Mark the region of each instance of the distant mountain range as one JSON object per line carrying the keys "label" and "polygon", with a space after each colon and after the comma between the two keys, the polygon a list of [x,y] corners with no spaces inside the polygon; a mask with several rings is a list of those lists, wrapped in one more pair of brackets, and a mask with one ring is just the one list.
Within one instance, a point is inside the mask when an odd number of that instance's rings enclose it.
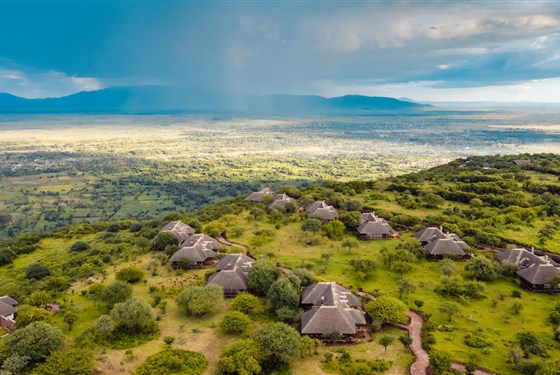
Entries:
{"label": "distant mountain range", "polygon": [[232,95],[188,90],[164,86],[125,86],[121,87],[113,87],[96,91],[86,91],[59,98],[27,99],[0,92],[0,113],[145,113],[195,111],[229,111],[253,113],[320,114],[355,114],[384,111],[418,111],[432,106],[411,101],[385,97],[374,97],[353,95],[331,98],[316,96],[294,95]]}

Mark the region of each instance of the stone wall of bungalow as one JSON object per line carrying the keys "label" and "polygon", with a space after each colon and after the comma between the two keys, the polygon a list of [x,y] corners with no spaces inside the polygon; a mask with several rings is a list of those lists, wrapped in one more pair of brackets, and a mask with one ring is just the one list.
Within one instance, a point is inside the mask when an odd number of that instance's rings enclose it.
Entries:
{"label": "stone wall of bungalow", "polygon": [[10,332],[13,332],[16,328],[16,323],[13,315],[6,317],[0,315],[0,327],[2,327],[6,329]]}

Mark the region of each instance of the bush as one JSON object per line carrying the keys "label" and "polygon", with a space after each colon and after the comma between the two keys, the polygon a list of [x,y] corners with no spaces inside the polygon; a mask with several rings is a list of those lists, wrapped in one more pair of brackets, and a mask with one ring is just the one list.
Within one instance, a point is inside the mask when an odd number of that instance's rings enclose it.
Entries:
{"label": "bush", "polygon": [[250,318],[246,314],[237,311],[233,311],[225,315],[220,325],[222,330],[227,333],[241,333],[245,331],[249,326],[252,323]]}
{"label": "bush", "polygon": [[135,283],[139,281],[143,278],[144,273],[143,272],[140,268],[135,266],[131,266],[131,267],[124,268],[117,272],[116,275],[116,279],[125,282],[131,283]]}
{"label": "bush", "polygon": [[176,374],[199,375],[203,374],[208,366],[208,362],[206,358],[203,354],[189,351],[185,351],[177,349],[170,349],[153,355],[147,358],[147,360],[134,371],[134,375],[166,375],[176,373]]}
{"label": "bush", "polygon": [[176,298],[177,305],[188,315],[203,315],[214,311],[223,300],[223,292],[222,288],[216,285],[207,285],[206,287],[198,286],[191,286],[179,294]]}
{"label": "bush", "polygon": [[245,292],[237,295],[232,301],[231,308],[236,311],[239,311],[246,314],[249,314],[255,311],[259,307],[260,303],[259,299],[251,294]]}
{"label": "bush", "polygon": [[471,347],[478,348],[482,348],[487,347],[492,345],[490,341],[481,335],[477,333],[473,333],[469,332],[465,335],[465,344]]}
{"label": "bush", "polygon": [[51,274],[50,269],[46,266],[40,263],[33,263],[26,267],[25,272],[26,278],[31,279],[40,280],[50,275]]}
{"label": "bush", "polygon": [[81,252],[86,251],[90,249],[90,245],[87,243],[82,241],[78,241],[71,245],[70,250],[70,251],[75,252]]}

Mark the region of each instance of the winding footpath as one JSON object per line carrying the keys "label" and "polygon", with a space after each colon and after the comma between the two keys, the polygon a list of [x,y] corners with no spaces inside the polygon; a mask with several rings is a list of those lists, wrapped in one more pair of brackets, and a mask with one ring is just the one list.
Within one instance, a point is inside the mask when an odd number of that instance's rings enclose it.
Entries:
{"label": "winding footpath", "polygon": [[[418,314],[409,310],[407,315],[410,319],[410,323],[408,325],[398,324],[394,326],[404,329],[409,331],[409,335],[412,339],[412,343],[409,346],[415,357],[415,360],[410,367],[410,375],[426,375],[429,364],[429,354],[422,348],[422,336],[423,318]],[[464,365],[459,363],[452,363],[451,367],[452,369],[461,371],[466,373],[466,369]],[[473,372],[474,375],[493,375],[493,373],[478,369]]]}
{"label": "winding footpath", "polygon": [[429,355],[422,347],[422,339],[421,334],[422,332],[423,320],[419,314],[409,310],[407,314],[410,319],[409,325],[405,326],[409,333],[409,335],[412,339],[412,343],[410,344],[410,348],[415,356],[415,360],[410,369],[410,373],[413,375],[426,375],[429,364]]}

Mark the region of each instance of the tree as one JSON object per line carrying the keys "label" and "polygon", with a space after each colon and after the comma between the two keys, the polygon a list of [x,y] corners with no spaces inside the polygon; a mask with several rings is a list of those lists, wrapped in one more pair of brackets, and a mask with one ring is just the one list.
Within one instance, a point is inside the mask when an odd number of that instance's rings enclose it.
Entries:
{"label": "tree", "polygon": [[344,213],[340,215],[339,219],[348,229],[352,229],[356,227],[360,224],[361,218],[361,214],[358,212],[353,211],[351,212]]}
{"label": "tree", "polygon": [[75,252],[83,252],[88,250],[92,247],[87,243],[82,241],[78,241],[74,243],[73,243],[70,248],[70,251]]}
{"label": "tree", "polygon": [[423,197],[425,207],[428,208],[437,208],[445,202],[445,199],[444,199],[438,195],[431,193],[427,194]]}
{"label": "tree", "polygon": [[22,328],[34,322],[42,322],[51,323],[52,319],[51,314],[43,308],[36,307],[27,305],[23,305],[18,309],[17,316],[17,327]]}
{"label": "tree", "polygon": [[78,317],[78,314],[73,310],[69,310],[64,313],[63,320],[68,326],[68,330],[71,331],[73,326],[76,321]]}
{"label": "tree", "polygon": [[321,341],[318,339],[312,338],[306,335],[301,337],[300,344],[300,350],[302,357],[309,356],[310,356],[314,353],[317,354],[317,350],[321,345]]}
{"label": "tree", "polygon": [[361,212],[363,206],[361,202],[357,200],[348,200],[343,203],[342,202],[341,208],[345,211],[350,211]]}
{"label": "tree", "polygon": [[5,338],[5,354],[7,359],[13,356],[28,357],[30,365],[46,357],[52,352],[61,349],[64,343],[64,337],[59,329],[52,326],[44,322],[34,322],[23,328],[18,329]]}
{"label": "tree", "polygon": [[300,297],[301,283],[298,277],[294,275],[281,277],[270,286],[267,295],[271,303],[272,309],[276,310],[282,307],[286,307],[292,309],[296,309],[299,305]]}
{"label": "tree", "polygon": [[385,349],[385,353],[386,355],[387,347],[390,345],[394,342],[395,338],[394,336],[390,335],[384,335],[380,338],[379,342]]}
{"label": "tree", "polygon": [[440,312],[448,316],[448,321],[450,322],[452,321],[452,317],[459,312],[459,307],[456,303],[452,302],[445,301],[440,304],[439,309]]}
{"label": "tree", "polygon": [[110,309],[117,303],[121,303],[132,297],[132,290],[131,286],[124,282],[120,281],[115,281],[114,283],[105,288],[101,295],[101,299]]}
{"label": "tree", "polygon": [[253,339],[243,339],[228,345],[223,352],[222,357],[218,363],[218,368],[221,373],[228,374],[251,375],[256,375],[262,373],[262,368],[260,364],[263,359],[263,354],[262,352]]}
{"label": "tree", "polygon": [[200,286],[191,286],[176,296],[176,304],[188,315],[203,315],[215,311],[219,306],[223,300],[223,289],[219,286],[210,284],[204,287]]}
{"label": "tree", "polygon": [[348,252],[350,255],[351,249],[357,249],[359,246],[359,241],[353,238],[348,238],[343,241],[341,245],[346,248],[348,249]]}
{"label": "tree", "polygon": [[0,266],[1,266],[12,263],[12,261],[18,256],[11,250],[7,249],[3,249],[1,250],[0,251]]}
{"label": "tree", "polygon": [[408,318],[407,317],[408,308],[401,300],[388,296],[382,296],[370,302],[366,305],[366,311],[374,320],[391,323],[406,323]]}
{"label": "tree", "polygon": [[279,360],[284,361],[289,358],[300,357],[300,335],[294,328],[284,323],[272,323],[264,326],[253,333],[252,337],[261,350],[266,353],[276,362]]}
{"label": "tree", "polygon": [[374,260],[370,259],[350,259],[349,263],[353,270],[359,277],[361,279],[367,279],[373,272],[376,268],[376,264]]}
{"label": "tree", "polygon": [[26,267],[25,272],[26,278],[31,279],[40,280],[50,275],[51,273],[50,269],[46,266],[40,263],[32,263]]}
{"label": "tree", "polygon": [[313,218],[307,220],[302,224],[301,229],[304,231],[312,232],[315,233],[321,230],[322,226],[322,222],[320,220]]}
{"label": "tree", "polygon": [[232,301],[231,308],[236,311],[239,311],[246,314],[249,314],[256,310],[260,305],[260,302],[258,298],[249,293],[244,292],[238,294]]}
{"label": "tree", "polygon": [[115,325],[115,330],[120,330],[129,334],[135,334],[153,332],[155,326],[155,322],[153,318],[151,308],[143,301],[136,299],[129,299],[124,302],[115,304],[111,311],[110,316]]}
{"label": "tree", "polygon": [[107,286],[101,283],[93,283],[88,289],[88,295],[96,304],[100,301],[101,301],[105,291],[107,288]]}
{"label": "tree", "polygon": [[144,273],[139,267],[135,266],[131,266],[122,269],[116,273],[116,279],[124,282],[131,283],[135,283],[139,281],[143,278],[144,274]]}
{"label": "tree", "polygon": [[153,249],[157,251],[163,251],[169,246],[175,246],[175,247],[179,245],[179,241],[175,235],[171,232],[165,231],[163,232],[158,234],[153,241]]}
{"label": "tree", "polygon": [[94,327],[94,331],[97,336],[101,338],[106,339],[111,336],[114,331],[115,327],[115,323],[114,322],[109,315],[102,315],[96,319]]}
{"label": "tree", "polygon": [[281,271],[277,268],[275,264],[269,261],[263,260],[254,263],[249,272],[248,279],[248,286],[249,290],[259,295],[266,295],[271,285],[280,277]]}
{"label": "tree", "polygon": [[521,311],[523,308],[523,304],[517,301],[515,301],[512,305],[512,310],[514,314],[518,315]]}
{"label": "tree", "polygon": [[233,311],[226,314],[220,324],[220,328],[227,333],[234,333],[238,334],[243,332],[250,326],[252,322],[250,318],[246,314],[237,311]]}
{"label": "tree", "polygon": [[33,373],[37,375],[57,375],[61,374],[70,375],[91,375],[93,371],[94,363],[93,353],[90,350],[78,348],[67,351],[56,351],[47,357],[46,361],[35,369]]}
{"label": "tree", "polygon": [[299,317],[299,310],[297,309],[293,309],[285,306],[277,309],[275,312],[278,321],[279,321],[290,324],[295,322]]}
{"label": "tree", "polygon": [[465,266],[465,270],[469,272],[474,279],[481,281],[491,281],[497,278],[501,271],[501,265],[495,261],[489,259],[485,257],[475,257],[468,261]]}
{"label": "tree", "polygon": [[334,240],[341,240],[343,236],[345,231],[345,227],[343,223],[337,220],[334,220],[327,223],[322,227],[323,231],[328,238]]}
{"label": "tree", "polygon": [[308,286],[312,284],[316,281],[315,276],[313,273],[305,268],[295,268],[292,273],[292,275],[294,275],[298,277],[300,281],[302,287],[304,287]]}
{"label": "tree", "polygon": [[418,309],[421,309],[424,305],[424,301],[422,300],[415,300],[414,303]]}
{"label": "tree", "polygon": [[537,336],[534,333],[526,331],[528,332],[520,332],[516,334],[516,338],[519,345],[527,357],[531,354],[538,355],[543,355],[545,352],[544,346]]}
{"label": "tree", "polygon": [[437,351],[432,350],[430,354],[429,364],[435,374],[443,374],[448,371],[451,365],[451,357],[448,353]]}
{"label": "tree", "polygon": [[445,276],[449,277],[457,272],[457,268],[455,264],[452,260],[448,259],[445,259],[441,261],[440,266],[440,273]]}
{"label": "tree", "polygon": [[548,224],[544,227],[538,232],[539,242],[540,245],[545,245],[548,241],[553,239],[555,235],[558,230],[558,226],[556,224],[552,223]]}
{"label": "tree", "polygon": [[402,299],[403,295],[406,295],[415,291],[416,289],[416,285],[408,280],[404,279],[402,279],[398,281],[399,299]]}
{"label": "tree", "polygon": [[50,303],[52,298],[49,292],[45,291],[35,291],[26,297],[26,304],[37,307],[43,307]]}
{"label": "tree", "polygon": [[508,361],[517,365],[522,359],[524,354],[522,350],[520,348],[516,347],[510,350],[508,354]]}

